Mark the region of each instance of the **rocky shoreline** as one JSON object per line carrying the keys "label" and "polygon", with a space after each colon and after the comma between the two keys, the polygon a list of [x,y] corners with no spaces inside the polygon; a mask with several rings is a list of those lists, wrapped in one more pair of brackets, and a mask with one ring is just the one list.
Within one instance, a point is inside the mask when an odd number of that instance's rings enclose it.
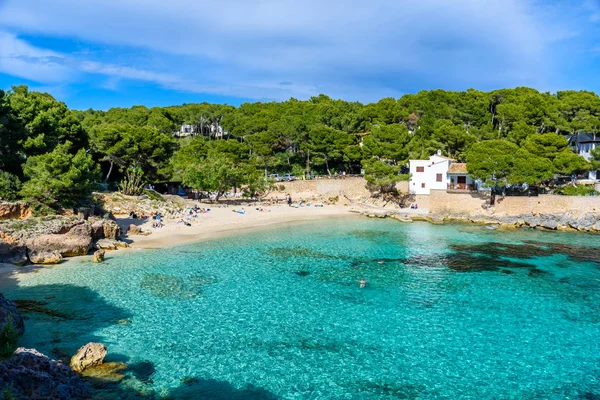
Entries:
{"label": "rocky shoreline", "polygon": [[491,225],[506,228],[519,228],[524,227],[554,231],[575,231],[593,233],[600,233],[600,214],[596,214],[590,213],[578,216],[571,215],[568,213],[553,214],[549,213],[512,215],[465,215],[443,214],[412,214],[400,211],[392,210],[383,210],[371,210],[359,211],[360,215],[372,218],[389,218],[408,223],[416,221],[423,221],[435,224],[452,223],[469,223],[485,225]]}

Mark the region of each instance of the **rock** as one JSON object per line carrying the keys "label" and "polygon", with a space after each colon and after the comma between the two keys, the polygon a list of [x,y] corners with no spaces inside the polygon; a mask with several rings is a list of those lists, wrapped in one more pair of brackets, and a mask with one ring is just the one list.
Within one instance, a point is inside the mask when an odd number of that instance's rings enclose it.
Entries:
{"label": "rock", "polygon": [[596,231],[600,231],[600,221],[597,221],[592,227],[592,229]]}
{"label": "rock", "polygon": [[91,398],[91,394],[88,386],[78,375],[60,361],[53,360],[33,349],[18,348],[11,358],[0,364],[0,387],[4,388],[10,385],[12,398],[23,399],[70,399],[74,400]]}
{"label": "rock", "polygon": [[30,261],[34,264],[57,264],[63,261],[63,258],[59,251],[50,251],[46,252],[42,251],[40,252],[30,253],[29,257]]}
{"label": "rock", "polygon": [[540,226],[546,229],[552,230],[556,230],[559,226],[558,222],[552,219],[545,219],[541,221]]}
{"label": "rock", "polygon": [[128,228],[127,233],[130,235],[139,235],[142,233],[142,229],[139,227],[133,224],[129,224],[131,225]]}
{"label": "rock", "polygon": [[19,202],[0,202],[0,220],[9,219],[26,219],[32,216],[32,211],[30,207],[23,203]]}
{"label": "rock", "polygon": [[27,261],[26,247],[18,242],[10,241],[12,242],[6,241],[0,238],[0,263],[7,263],[16,265],[20,266],[24,265]]}
{"label": "rock", "polygon": [[128,243],[121,241],[115,241],[114,243],[117,247],[118,248],[128,248],[130,247]]}
{"label": "rock", "polygon": [[88,368],[97,366],[102,364],[108,350],[104,344],[90,342],[80,348],[77,352],[71,359],[70,365],[73,370],[77,372],[81,372]]}
{"label": "rock", "polygon": [[104,238],[105,238],[113,240],[117,240],[120,238],[121,234],[121,229],[118,224],[114,221],[109,219],[105,219],[107,220],[103,220],[103,228]]}
{"label": "rock", "polygon": [[0,292],[0,331],[7,322],[9,315],[12,319],[13,324],[19,335],[23,335],[24,331],[24,324],[23,319],[15,303],[7,299]]}
{"label": "rock", "polygon": [[[71,231],[67,234],[51,234],[43,235],[27,240],[26,244],[30,260],[36,257],[38,253],[47,253],[57,251],[62,257],[68,257],[86,255],[91,248],[92,243],[91,232],[91,228],[88,235],[79,235],[75,234]],[[77,228],[76,233],[86,232],[85,228]]]}
{"label": "rock", "polygon": [[95,240],[103,239],[105,237],[104,234],[104,224],[102,220],[99,220],[92,223],[91,228],[92,234],[92,238]]}
{"label": "rock", "polygon": [[127,368],[127,364],[120,362],[108,362],[94,367],[88,368],[81,372],[81,375],[88,378],[92,378],[103,381],[114,382],[119,382],[125,377],[124,373]]}
{"label": "rock", "polygon": [[107,239],[101,239],[96,242],[95,248],[102,250],[115,250],[117,249],[117,245],[113,240]]}
{"label": "rock", "polygon": [[105,253],[105,251],[103,250],[98,250],[94,253],[92,261],[96,263],[100,263],[104,261]]}

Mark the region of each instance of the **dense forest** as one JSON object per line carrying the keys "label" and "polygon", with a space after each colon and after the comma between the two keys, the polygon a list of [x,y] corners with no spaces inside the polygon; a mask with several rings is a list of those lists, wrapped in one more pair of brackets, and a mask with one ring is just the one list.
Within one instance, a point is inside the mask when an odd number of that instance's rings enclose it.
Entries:
{"label": "dense forest", "polygon": [[[83,111],[72,110],[48,94],[28,90],[27,86],[16,86],[7,92],[0,91],[0,198],[5,200],[24,199],[40,209],[50,210],[75,206],[92,191],[103,185],[131,194],[139,193],[144,184],[174,180],[198,189],[221,193],[233,187],[252,193],[260,192],[269,181],[264,178],[273,173],[291,173],[301,176],[330,175],[340,171],[359,173],[363,170],[368,181],[380,189],[406,177],[407,160],[425,158],[439,150],[446,155],[467,163],[471,175],[501,185],[522,183],[539,184],[557,175],[569,175],[599,166],[594,162],[590,163],[570,150],[564,135],[580,132],[600,134],[600,96],[588,91],[562,91],[552,95],[523,87],[485,92],[474,90],[459,92],[436,90],[404,95],[399,99],[385,98],[376,103],[366,104],[337,100],[321,95],[302,101],[291,99],[285,102],[245,103],[238,107],[205,103],[149,108],[143,106]],[[184,138],[173,137],[183,124],[191,125],[196,133]],[[600,162],[600,153],[596,150],[595,159]]]}

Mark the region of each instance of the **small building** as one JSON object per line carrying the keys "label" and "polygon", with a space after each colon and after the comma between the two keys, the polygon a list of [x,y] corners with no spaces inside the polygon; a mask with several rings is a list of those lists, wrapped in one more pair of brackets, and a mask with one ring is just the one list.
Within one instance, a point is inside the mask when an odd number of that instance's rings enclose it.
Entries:
{"label": "small building", "polygon": [[409,194],[430,194],[430,189],[446,190],[448,187],[448,171],[451,164],[456,160],[442,156],[439,151],[438,154],[432,156],[427,160],[409,160],[409,170],[410,174],[409,189]]}
{"label": "small building", "polygon": [[588,161],[592,159],[591,151],[595,149],[600,146],[600,135],[590,133],[579,132],[566,136],[570,146],[575,153],[583,157]]}

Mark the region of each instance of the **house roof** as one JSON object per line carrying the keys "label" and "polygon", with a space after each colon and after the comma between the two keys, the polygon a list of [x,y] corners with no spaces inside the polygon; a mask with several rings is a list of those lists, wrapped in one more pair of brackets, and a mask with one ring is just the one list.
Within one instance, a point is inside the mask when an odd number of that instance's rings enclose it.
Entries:
{"label": "house roof", "polygon": [[434,157],[437,157],[443,159],[453,161],[457,161],[454,159],[449,157],[443,156],[436,154],[435,154],[431,156],[430,159]]}
{"label": "house roof", "polygon": [[447,173],[450,174],[468,174],[466,163],[452,163],[449,168]]}
{"label": "house roof", "polygon": [[590,133],[579,132],[571,135],[567,135],[568,142],[572,145],[576,145],[574,144],[579,143],[600,142],[600,135]]}

